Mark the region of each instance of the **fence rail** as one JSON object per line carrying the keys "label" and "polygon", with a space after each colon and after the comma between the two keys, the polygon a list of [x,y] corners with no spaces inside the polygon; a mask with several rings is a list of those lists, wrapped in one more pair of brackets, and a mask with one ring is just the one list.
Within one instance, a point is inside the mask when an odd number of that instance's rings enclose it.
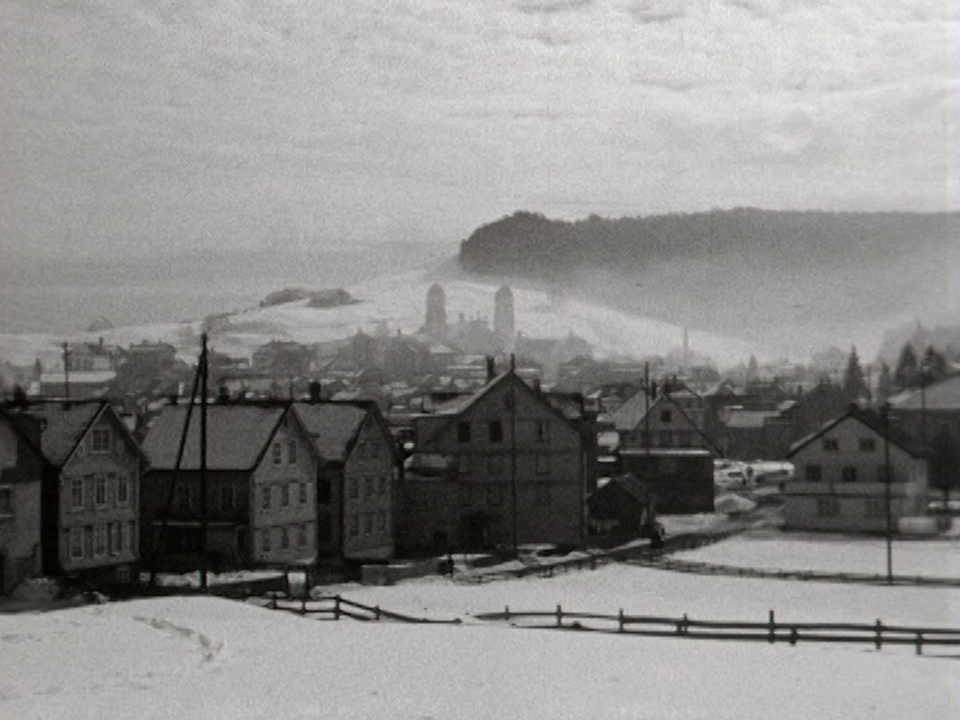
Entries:
{"label": "fence rail", "polygon": [[[511,611],[508,606],[501,612],[476,614],[475,619],[489,621],[550,620],[546,623],[519,623],[520,627],[560,629],[649,636],[723,640],[758,641],[795,645],[801,642],[852,643],[873,644],[878,651],[885,645],[913,645],[917,654],[922,654],[924,646],[960,646],[960,629],[887,625],[878,619],[873,624],[845,623],[777,622],[774,610],[769,611],[767,622],[699,620],[692,619],[686,614],[676,617],[625,614],[622,608],[616,615],[565,611],[557,604],[555,611]],[[587,626],[581,621],[601,621],[605,626]]]}
{"label": "fence rail", "polygon": [[412,616],[384,609],[379,606],[370,606],[347,599],[340,595],[311,597],[305,593],[299,597],[295,597],[283,591],[275,591],[267,594],[263,606],[270,609],[281,610],[304,616],[313,615],[324,617],[331,620],[339,620],[344,617],[360,621],[377,621],[386,620],[405,623],[424,624],[461,624],[461,619],[436,619]]}

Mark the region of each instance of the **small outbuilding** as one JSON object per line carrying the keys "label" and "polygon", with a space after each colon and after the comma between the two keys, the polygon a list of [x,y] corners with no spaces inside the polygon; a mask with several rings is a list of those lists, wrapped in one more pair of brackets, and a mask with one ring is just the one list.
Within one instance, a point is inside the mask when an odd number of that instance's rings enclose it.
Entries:
{"label": "small outbuilding", "polygon": [[655,524],[655,496],[650,485],[629,472],[612,478],[588,496],[587,501],[590,539],[596,544],[602,546],[612,546],[637,538],[647,536]]}

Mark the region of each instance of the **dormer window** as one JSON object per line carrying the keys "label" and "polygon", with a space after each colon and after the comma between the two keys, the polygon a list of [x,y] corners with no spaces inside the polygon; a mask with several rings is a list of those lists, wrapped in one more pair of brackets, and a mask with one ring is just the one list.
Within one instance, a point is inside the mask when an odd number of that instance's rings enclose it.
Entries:
{"label": "dormer window", "polygon": [[110,428],[94,428],[91,432],[91,447],[90,452],[101,454],[110,452],[112,445],[112,436]]}
{"label": "dormer window", "polygon": [[825,438],[822,445],[824,452],[839,452],[839,440],[834,438]]}

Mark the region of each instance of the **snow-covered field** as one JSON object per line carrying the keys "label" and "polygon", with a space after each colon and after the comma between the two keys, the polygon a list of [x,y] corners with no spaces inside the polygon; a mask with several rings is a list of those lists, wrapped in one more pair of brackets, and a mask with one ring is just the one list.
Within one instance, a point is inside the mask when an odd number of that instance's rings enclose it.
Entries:
{"label": "snow-covered field", "polygon": [[[795,571],[810,570],[823,572],[886,573],[886,542],[881,538],[864,538],[839,535],[810,535],[773,532],[756,532],[743,534],[716,544],[673,554],[677,559],[763,569]],[[913,576],[918,575],[937,578],[960,578],[960,544],[955,539],[920,541],[894,541],[892,548],[893,568],[895,574]]]}
{"label": "snow-covered field", "polygon": [[[422,626],[313,620],[228,600],[196,597],[140,600],[44,613],[0,616],[0,714],[5,720],[75,718],[398,718],[403,720],[493,718],[708,718],[712,720],[752,718],[955,718],[959,707],[956,659],[913,655],[910,648],[869,649],[865,646],[788,645],[644,638],[518,629],[466,619],[461,626]],[[795,618],[850,618],[953,623],[957,613],[956,593],[941,590],[814,585],[688,577],[624,565],[553,578],[506,581],[465,588],[444,579],[412,581],[390,588],[354,588],[353,597],[395,609],[417,605],[435,615],[510,606],[550,608],[557,602],[600,610],[624,606],[633,611],[689,611],[698,616],[757,618],[770,605]]]}

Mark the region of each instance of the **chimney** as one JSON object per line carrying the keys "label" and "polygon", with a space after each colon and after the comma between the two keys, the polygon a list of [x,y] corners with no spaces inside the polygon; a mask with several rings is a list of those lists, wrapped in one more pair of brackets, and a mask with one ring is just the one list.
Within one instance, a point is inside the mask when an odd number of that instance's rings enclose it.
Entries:
{"label": "chimney", "polygon": [[495,376],[495,360],[493,356],[485,356],[486,364],[486,379],[488,383],[493,380]]}
{"label": "chimney", "polygon": [[322,387],[319,381],[314,380],[309,383],[309,401],[312,403],[317,403],[321,402],[321,393]]}

